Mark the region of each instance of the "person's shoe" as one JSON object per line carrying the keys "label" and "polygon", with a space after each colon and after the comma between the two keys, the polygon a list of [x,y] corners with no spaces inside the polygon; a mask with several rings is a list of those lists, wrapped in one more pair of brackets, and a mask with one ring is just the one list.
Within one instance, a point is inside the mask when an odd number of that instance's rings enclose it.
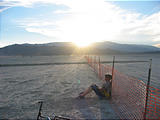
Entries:
{"label": "person's shoe", "polygon": [[79,96],[76,98],[80,99],[84,99],[85,97],[83,96]]}
{"label": "person's shoe", "polygon": [[80,99],[84,99],[86,97],[82,96],[82,94],[84,92],[81,92],[77,98]]}

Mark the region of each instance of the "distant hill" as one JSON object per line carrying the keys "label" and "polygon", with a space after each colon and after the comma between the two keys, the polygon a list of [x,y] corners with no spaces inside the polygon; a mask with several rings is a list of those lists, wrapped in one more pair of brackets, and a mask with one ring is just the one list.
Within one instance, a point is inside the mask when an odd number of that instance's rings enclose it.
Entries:
{"label": "distant hill", "polygon": [[39,44],[15,44],[0,48],[0,55],[12,55],[31,56],[38,56],[45,55],[43,56],[56,55],[62,55],[81,54],[119,54],[136,53],[160,53],[160,48],[155,47],[146,45],[142,45],[124,44],[120,44],[112,42],[97,42],[93,44],[89,47],[83,48],[78,48],[77,46],[70,42],[53,42],[55,43]]}
{"label": "distant hill", "polygon": [[16,44],[8,46],[5,47],[0,49],[0,55],[16,55],[29,56],[33,56],[37,55],[37,56],[42,55],[46,55],[46,56],[50,55],[54,55],[65,54],[63,55],[71,54],[74,49],[74,46],[72,45],[67,45],[68,43],[65,44],[65,45],[57,44],[59,45],[53,44],[52,46],[52,42],[51,44]]}
{"label": "distant hill", "polygon": [[120,44],[112,42],[101,42],[97,43],[94,43],[95,48],[101,48],[105,49],[107,48],[112,49],[123,52],[135,53],[135,52],[139,53],[140,52],[157,52],[159,51],[160,53],[160,48],[154,47],[155,46],[143,45],[129,44]]}

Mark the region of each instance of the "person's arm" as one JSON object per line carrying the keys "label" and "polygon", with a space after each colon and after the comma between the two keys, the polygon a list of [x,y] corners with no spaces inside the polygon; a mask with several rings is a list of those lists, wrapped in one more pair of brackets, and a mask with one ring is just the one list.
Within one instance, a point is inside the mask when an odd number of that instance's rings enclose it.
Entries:
{"label": "person's arm", "polygon": [[103,87],[102,87],[100,88],[99,89],[99,90],[103,90]]}
{"label": "person's arm", "polygon": [[98,89],[103,90],[104,90],[104,83],[101,88]]}

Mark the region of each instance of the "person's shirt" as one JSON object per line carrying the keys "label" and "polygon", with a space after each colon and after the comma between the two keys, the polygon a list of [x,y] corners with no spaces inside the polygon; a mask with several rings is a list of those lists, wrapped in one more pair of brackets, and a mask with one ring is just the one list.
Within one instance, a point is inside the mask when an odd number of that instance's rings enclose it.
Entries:
{"label": "person's shirt", "polygon": [[102,85],[102,87],[103,91],[106,97],[110,96],[109,93],[110,95],[111,89],[111,83],[112,82],[108,81],[106,82]]}

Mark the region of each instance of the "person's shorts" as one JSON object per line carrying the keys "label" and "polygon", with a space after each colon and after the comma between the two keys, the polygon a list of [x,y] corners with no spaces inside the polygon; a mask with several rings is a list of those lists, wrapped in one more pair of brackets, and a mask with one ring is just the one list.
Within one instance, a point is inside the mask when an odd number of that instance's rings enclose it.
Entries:
{"label": "person's shorts", "polygon": [[102,91],[101,92],[97,85],[92,85],[91,87],[93,91],[94,89],[94,91],[99,98],[101,99],[105,97],[105,96]]}

